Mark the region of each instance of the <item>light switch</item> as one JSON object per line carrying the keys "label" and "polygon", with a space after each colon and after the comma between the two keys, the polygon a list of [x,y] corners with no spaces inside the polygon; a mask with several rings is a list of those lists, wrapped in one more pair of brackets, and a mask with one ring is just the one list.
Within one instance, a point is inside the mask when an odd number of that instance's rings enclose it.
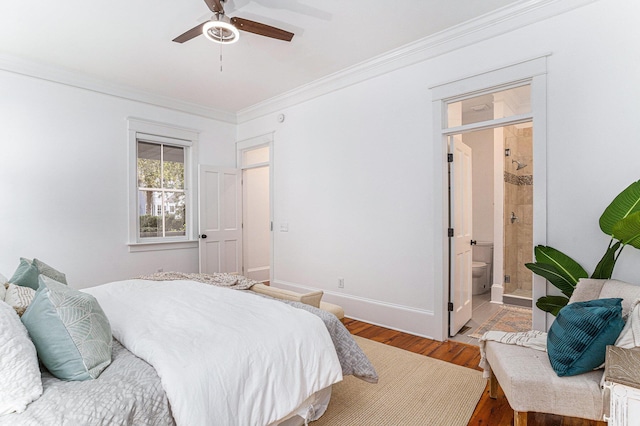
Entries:
{"label": "light switch", "polygon": [[288,232],[288,224],[287,222],[284,222],[280,223],[280,232]]}

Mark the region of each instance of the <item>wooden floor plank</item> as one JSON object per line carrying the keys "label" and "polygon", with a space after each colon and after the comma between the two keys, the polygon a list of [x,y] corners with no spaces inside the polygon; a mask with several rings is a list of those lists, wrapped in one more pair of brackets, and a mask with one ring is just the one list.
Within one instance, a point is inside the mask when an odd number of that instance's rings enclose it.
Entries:
{"label": "wooden floor plank", "polygon": [[[347,328],[353,334],[413,352],[469,368],[481,370],[478,366],[480,358],[479,350],[477,346],[452,341],[440,342],[389,329],[352,319],[346,318],[342,321]],[[497,399],[490,399],[487,385],[468,425],[477,426],[501,426],[513,425],[514,419],[513,412],[502,390],[498,389]],[[573,418],[541,413],[528,413],[527,420],[529,426],[606,426],[606,423],[583,419]]]}
{"label": "wooden floor plank", "polygon": [[423,339],[417,340],[413,339],[415,341],[402,348],[407,350],[424,355],[430,352],[432,352],[439,342],[428,339]]}

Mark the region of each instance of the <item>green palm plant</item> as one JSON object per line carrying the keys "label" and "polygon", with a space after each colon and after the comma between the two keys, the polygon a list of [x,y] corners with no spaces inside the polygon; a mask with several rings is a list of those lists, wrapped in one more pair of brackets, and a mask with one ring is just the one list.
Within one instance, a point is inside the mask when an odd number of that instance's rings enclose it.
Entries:
{"label": "green palm plant", "polygon": [[[611,278],[616,263],[623,249],[628,245],[640,249],[640,180],[633,183],[620,193],[605,210],[600,218],[599,223],[601,230],[612,238],[603,256],[596,266],[590,278],[607,279]],[[524,265],[534,273],[545,278],[553,285],[561,291],[562,296],[546,296],[539,298],[535,305],[542,310],[555,315],[567,304],[579,280],[589,276],[585,269],[573,259],[565,254],[551,247],[539,245],[535,247],[535,263],[528,263]]]}

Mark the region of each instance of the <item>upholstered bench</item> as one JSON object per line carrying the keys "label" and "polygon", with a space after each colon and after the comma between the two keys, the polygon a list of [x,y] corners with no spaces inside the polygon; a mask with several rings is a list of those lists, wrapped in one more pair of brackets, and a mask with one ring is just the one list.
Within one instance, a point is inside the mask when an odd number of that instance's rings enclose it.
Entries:
{"label": "upholstered bench", "polygon": [[[547,353],[529,348],[491,341],[487,341],[485,348],[487,361],[491,367],[490,388],[490,396],[495,398],[497,394],[497,385],[500,385],[514,413],[514,426],[525,426],[527,421],[527,412],[540,412],[603,421],[603,393],[600,386],[604,369],[567,377],[559,377],[551,366]],[[583,279],[578,283],[569,303],[605,298],[622,298],[623,317],[628,315],[633,302],[640,297],[640,287],[614,280]]]}
{"label": "upholstered bench", "polygon": [[317,291],[306,293],[299,293],[262,284],[254,284],[250,290],[257,293],[280,299],[301,302],[321,309],[333,313],[340,320],[344,318],[344,311],[341,306],[322,301],[323,291]]}

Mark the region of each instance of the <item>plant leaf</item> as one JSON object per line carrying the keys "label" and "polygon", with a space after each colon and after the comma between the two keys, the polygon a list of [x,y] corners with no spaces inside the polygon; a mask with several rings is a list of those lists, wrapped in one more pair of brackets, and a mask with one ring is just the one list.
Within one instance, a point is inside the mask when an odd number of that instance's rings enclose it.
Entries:
{"label": "plant leaf", "polygon": [[526,267],[536,274],[543,277],[560,290],[564,294],[569,298],[572,294],[576,284],[566,278],[563,274],[559,272],[558,268],[554,265],[536,262],[538,263],[528,263],[524,265]]}
{"label": "plant leaf", "polygon": [[564,276],[566,280],[572,283],[574,288],[579,279],[588,277],[588,273],[574,260],[565,254],[551,247],[541,245],[535,246],[535,258],[537,263],[541,263],[553,265],[557,268],[558,272]]}
{"label": "plant leaf", "polygon": [[617,241],[613,246],[609,247],[596,267],[591,277],[597,279],[610,279],[617,259],[615,254],[618,249],[621,245],[621,241]]}
{"label": "plant leaf", "polygon": [[623,219],[614,224],[612,236],[626,245],[630,245],[636,248],[640,249],[640,211],[632,213]]}
{"label": "plant leaf", "polygon": [[620,193],[605,210],[600,218],[599,223],[601,230],[608,235],[613,235],[613,229],[617,222],[634,212],[640,211],[640,180],[633,183]]}
{"label": "plant leaf", "polygon": [[561,296],[543,296],[536,301],[536,306],[543,311],[548,312],[557,317],[559,311],[568,304],[569,300],[565,297]]}

